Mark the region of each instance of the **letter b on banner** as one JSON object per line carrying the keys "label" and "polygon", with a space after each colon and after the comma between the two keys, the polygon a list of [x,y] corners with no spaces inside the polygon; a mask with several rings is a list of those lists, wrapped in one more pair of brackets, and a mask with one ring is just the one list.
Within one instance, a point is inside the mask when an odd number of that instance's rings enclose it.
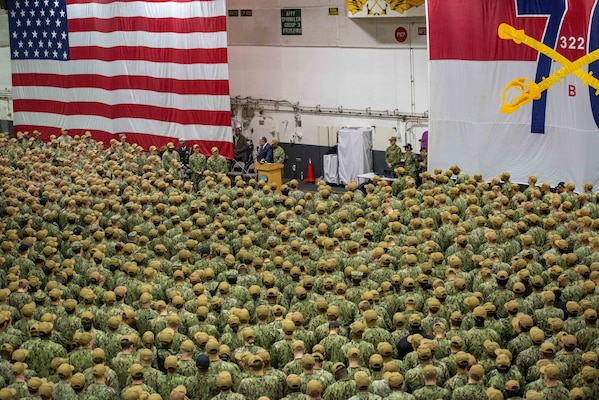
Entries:
{"label": "letter b on banner", "polygon": [[576,95],[576,86],[572,85],[568,85],[568,96],[571,97],[575,97]]}

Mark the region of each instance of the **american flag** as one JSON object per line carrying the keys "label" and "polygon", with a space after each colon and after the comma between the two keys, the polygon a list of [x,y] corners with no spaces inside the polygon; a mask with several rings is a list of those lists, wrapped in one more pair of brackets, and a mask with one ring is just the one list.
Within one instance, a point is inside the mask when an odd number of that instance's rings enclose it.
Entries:
{"label": "american flag", "polygon": [[72,135],[90,130],[95,137],[107,141],[117,134],[126,134],[129,141],[136,142],[146,148],[183,138],[190,143],[198,143],[207,155],[212,146],[218,146],[224,156],[232,156],[232,139],[227,57],[226,0],[146,0],[142,1],[110,0],[8,0],[13,83],[14,126],[16,131],[40,131],[45,139],[66,127]]}

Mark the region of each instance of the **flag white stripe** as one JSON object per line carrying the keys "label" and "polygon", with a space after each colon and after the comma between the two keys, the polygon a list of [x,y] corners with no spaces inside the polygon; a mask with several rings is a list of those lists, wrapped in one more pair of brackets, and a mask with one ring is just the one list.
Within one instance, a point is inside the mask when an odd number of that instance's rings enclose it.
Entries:
{"label": "flag white stripe", "polygon": [[68,61],[68,69],[64,62],[49,60],[37,60],[33,59],[13,62],[13,73],[24,74],[32,73],[39,74],[55,74],[59,75],[94,74],[108,76],[128,75],[133,76],[145,76],[157,78],[189,80],[228,80],[228,64],[195,64],[187,65],[183,64],[157,63],[145,61],[116,61],[112,62],[81,60]]}
{"label": "flag white stripe", "polygon": [[72,4],[67,6],[67,15],[69,19],[84,18],[131,17],[164,18],[179,18],[184,19],[196,17],[216,17],[224,15],[223,6],[220,1],[208,2],[203,1],[180,3],[175,2],[155,3],[149,4],[140,0],[139,2],[118,2],[106,4],[91,3],[81,4]]}
{"label": "flag white stripe", "polygon": [[108,33],[96,32],[81,32],[69,33],[69,47],[79,47],[96,46],[108,48],[107,43],[115,44],[115,46],[126,45],[131,47],[136,46],[161,49],[207,49],[226,48],[227,44],[227,39],[226,32],[206,33],[190,33],[186,34],[166,32],[162,33],[127,31],[121,31]]}
{"label": "flag white stripe", "polygon": [[232,137],[231,128],[226,126],[189,125],[185,125],[174,123],[132,118],[126,118],[112,119],[96,116],[66,116],[47,113],[25,112],[21,112],[15,115],[14,125],[34,125],[41,122],[44,126],[65,127],[69,127],[69,129],[80,129],[84,130],[91,129],[109,132],[129,132],[143,134],[163,136],[175,138],[185,138],[191,140],[222,141],[232,141]]}
{"label": "flag white stripe", "polygon": [[161,93],[143,90],[116,90],[112,91],[94,88],[66,89],[47,87],[32,87],[25,86],[13,88],[14,98],[19,99],[32,98],[38,100],[45,100],[67,102],[87,102],[91,101],[111,105],[125,104],[132,105],[147,105],[184,110],[230,111],[230,100],[228,96],[194,95],[183,95],[171,93]]}

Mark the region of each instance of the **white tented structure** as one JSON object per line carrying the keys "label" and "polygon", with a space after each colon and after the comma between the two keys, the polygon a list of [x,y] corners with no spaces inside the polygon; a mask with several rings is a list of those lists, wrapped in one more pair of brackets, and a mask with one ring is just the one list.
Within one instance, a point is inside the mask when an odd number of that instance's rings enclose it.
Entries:
{"label": "white tented structure", "polygon": [[332,154],[328,155],[323,155],[323,162],[324,178],[326,183],[332,184],[339,185],[339,173],[338,169],[339,167],[338,158],[338,154]]}
{"label": "white tented structure", "polygon": [[355,128],[343,128],[338,131],[338,160],[339,166],[338,170],[339,178],[339,183],[345,184],[352,180],[357,180],[358,175],[371,172],[373,168],[372,154],[373,138],[373,128],[369,127],[359,127]]}

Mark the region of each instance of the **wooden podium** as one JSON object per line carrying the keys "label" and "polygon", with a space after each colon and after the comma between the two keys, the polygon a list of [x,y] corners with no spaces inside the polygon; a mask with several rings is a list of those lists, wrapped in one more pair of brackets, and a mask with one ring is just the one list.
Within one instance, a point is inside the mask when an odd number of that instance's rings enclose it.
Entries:
{"label": "wooden podium", "polygon": [[285,166],[283,164],[267,163],[262,163],[258,162],[254,164],[257,171],[257,175],[258,181],[263,181],[268,184],[276,183],[277,187],[276,193],[281,193],[282,179],[282,170]]}

